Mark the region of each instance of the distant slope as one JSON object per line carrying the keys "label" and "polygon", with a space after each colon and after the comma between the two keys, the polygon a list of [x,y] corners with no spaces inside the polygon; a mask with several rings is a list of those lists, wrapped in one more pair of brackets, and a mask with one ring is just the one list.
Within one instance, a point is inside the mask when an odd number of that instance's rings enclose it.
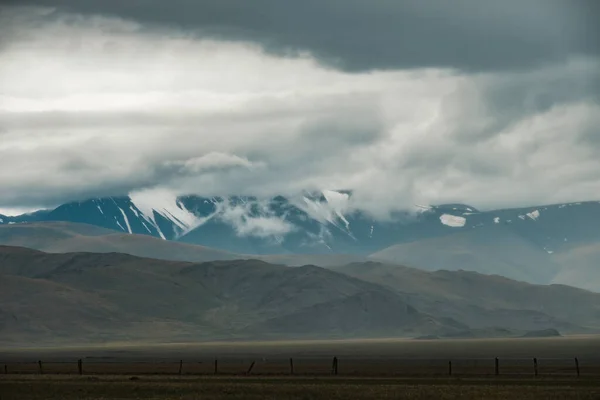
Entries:
{"label": "distant slope", "polygon": [[341,272],[360,279],[381,285],[404,295],[406,300],[421,311],[438,316],[447,316],[476,328],[495,326],[513,329],[535,330],[540,329],[555,328],[562,332],[573,332],[579,330],[578,326],[597,325],[600,321],[600,294],[562,285],[534,285],[497,276],[484,275],[467,271],[446,271],[428,272],[400,266],[371,262],[369,263],[357,263],[335,268],[335,272]]}
{"label": "distant slope", "polygon": [[258,260],[232,260],[201,263],[175,262],[143,258],[117,253],[77,253],[51,254],[24,248],[0,246],[0,342],[16,344],[65,342],[76,343],[123,340],[186,341],[234,338],[239,339],[330,338],[437,335],[466,337],[487,332],[513,332],[517,336],[533,330],[556,329],[562,333],[600,332],[600,294],[560,285],[536,286],[499,277],[459,271],[430,272],[375,263],[357,263],[329,270],[314,266],[291,268]]}
{"label": "distant slope", "polygon": [[273,255],[245,255],[244,257],[259,259],[270,263],[279,264],[296,267],[306,265],[314,265],[322,267],[330,267],[343,265],[358,262],[366,262],[370,260],[369,257],[357,255],[341,254],[294,254],[280,255],[277,254]]}
{"label": "distant slope", "polygon": [[548,253],[514,233],[509,227],[501,226],[497,227],[485,226],[440,237],[399,244],[387,248],[371,255],[372,259],[386,261],[431,271],[443,269],[450,270],[469,270],[487,274],[498,274],[513,279],[542,284],[550,283],[561,267]]}
{"label": "distant slope", "polygon": [[401,296],[396,296],[391,292],[380,290],[373,290],[313,305],[287,315],[270,319],[260,324],[260,329],[275,333],[296,334],[300,333],[309,337],[319,338],[318,332],[327,331],[338,337],[354,337],[359,338],[368,337],[413,336],[425,332],[432,334],[447,334],[467,327],[455,321],[443,320],[438,320],[417,310],[405,302]]}
{"label": "distant slope", "polygon": [[310,264],[325,267],[333,267],[350,263],[372,260],[408,266],[431,271],[442,269],[453,270],[461,269],[506,276],[513,279],[536,283],[562,283],[591,290],[600,291],[600,270],[595,266],[600,265],[600,244],[595,243],[577,246],[572,245],[555,254],[550,254],[517,235],[508,225],[495,228],[483,227],[434,238],[396,245],[388,248],[369,257],[349,254],[282,254],[262,255],[234,254],[202,246],[164,240],[147,235],[125,234],[108,229],[86,224],[57,221],[48,222],[21,223],[0,225],[0,245],[22,246],[53,253],[74,252],[125,253],[142,257],[179,261],[202,262],[206,261],[240,259],[259,259],[267,262],[295,267]]}
{"label": "distant slope", "polygon": [[234,254],[203,246],[163,240],[148,235],[126,234],[108,229],[86,224],[58,221],[54,222],[23,223],[7,225],[0,225],[0,245],[26,247],[51,253],[80,252],[96,252],[103,253],[116,252],[129,254],[143,257],[177,261],[202,262],[206,261],[240,259],[259,259],[272,263],[293,266],[300,266],[310,264],[321,266],[343,265],[352,262],[367,261],[366,257],[351,255],[317,254],[294,254],[254,255]]}
{"label": "distant slope", "polygon": [[553,278],[553,282],[580,287],[598,292],[600,292],[600,242],[575,247],[557,255],[557,259],[563,266],[559,273]]}
{"label": "distant slope", "polygon": [[117,252],[130,254],[142,257],[170,260],[200,262],[205,261],[235,259],[240,257],[233,254],[201,246],[162,240],[151,236],[124,234],[92,225],[66,222],[39,222],[37,223],[25,223],[10,225],[0,225],[0,245],[21,246],[53,253],[74,252],[93,252],[104,253]]}
{"label": "distant slope", "polygon": [[126,314],[97,294],[93,294],[51,281],[4,274],[0,274],[0,338],[0,342],[8,340],[49,337],[58,342],[70,340],[74,337],[84,337],[97,336],[96,332],[101,325],[105,331],[125,330],[130,321],[135,321],[135,316]]}
{"label": "distant slope", "polygon": [[[321,303],[343,303],[346,298],[376,291],[387,293],[389,312],[403,302],[400,296],[382,287],[318,267],[287,268],[255,260],[221,261],[199,264],[145,259],[123,254],[76,253],[50,254],[22,248],[0,247],[0,280],[12,289],[0,292],[0,341],[7,342],[29,341],[48,342],[64,340],[97,341],[112,340],[147,339],[166,341],[224,338],[239,338],[306,337],[307,331],[277,328],[277,319],[285,321],[286,316],[304,312]],[[379,328],[383,332],[409,335],[415,328],[399,330],[399,322],[406,307],[402,305],[395,318],[388,319]],[[369,335],[362,321],[355,319],[352,312],[346,312],[342,324],[349,329],[342,337],[354,331]],[[310,334],[322,337],[337,337],[339,333],[335,326],[315,325]],[[71,324],[82,328],[69,330]],[[444,322],[438,322],[437,326],[444,327]],[[426,317],[415,309],[415,314]]]}

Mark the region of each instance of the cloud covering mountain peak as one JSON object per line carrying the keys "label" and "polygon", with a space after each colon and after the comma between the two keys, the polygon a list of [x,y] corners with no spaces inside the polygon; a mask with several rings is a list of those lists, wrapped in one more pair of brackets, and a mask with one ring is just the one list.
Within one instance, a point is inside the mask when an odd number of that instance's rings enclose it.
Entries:
{"label": "cloud covering mountain peak", "polygon": [[[407,68],[392,63],[386,69],[337,68],[309,48],[289,52],[271,51],[263,42],[209,34],[183,24],[152,25],[145,19],[112,12],[93,14],[89,10],[4,6],[1,15],[2,45],[0,49],[0,208],[54,206],[70,200],[121,195],[146,190],[164,190],[177,195],[227,196],[234,194],[263,197],[289,195],[328,188],[347,188],[353,191],[352,206],[382,218],[415,204],[469,203],[481,208],[490,208],[600,198],[600,61],[594,54],[582,51],[567,52],[566,57],[533,63],[517,68],[456,68],[445,62]],[[248,229],[281,229],[287,228],[261,220],[249,222]]]}

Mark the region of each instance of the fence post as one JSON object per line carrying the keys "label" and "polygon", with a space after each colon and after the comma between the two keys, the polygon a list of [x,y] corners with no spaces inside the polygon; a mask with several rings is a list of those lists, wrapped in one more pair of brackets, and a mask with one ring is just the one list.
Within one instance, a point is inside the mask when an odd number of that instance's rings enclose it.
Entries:
{"label": "fence post", "polygon": [[42,361],[40,360],[38,361],[39,373],[42,374],[43,374],[43,370]]}
{"label": "fence post", "polygon": [[495,375],[498,376],[499,374],[499,360],[496,356],[495,361]]}
{"label": "fence post", "polygon": [[290,374],[293,375],[294,375],[294,369],[293,358],[290,358],[289,363],[290,361]]}
{"label": "fence post", "polygon": [[79,375],[83,375],[83,372],[82,359],[79,359],[78,362],[78,369]]}
{"label": "fence post", "polygon": [[338,361],[337,357],[334,356],[332,363],[332,375],[337,375],[338,373]]}
{"label": "fence post", "polygon": [[453,362],[449,361],[448,366],[448,372],[449,376],[452,376],[452,363]]}
{"label": "fence post", "polygon": [[179,369],[178,374],[181,375],[182,375],[183,360],[180,360],[179,367]]}
{"label": "fence post", "polygon": [[214,374],[217,375],[218,373],[218,361],[216,358],[214,361]]}
{"label": "fence post", "polygon": [[8,367],[5,363],[4,368],[5,375],[6,374],[8,374]]}
{"label": "fence post", "polygon": [[338,373],[338,359],[339,358],[335,357],[335,374],[337,377]]}
{"label": "fence post", "polygon": [[538,365],[537,358],[533,358],[534,374],[535,377],[539,376],[538,375]]}
{"label": "fence post", "polygon": [[580,371],[578,358],[576,357],[575,356],[575,361],[577,376],[579,377],[580,375]]}
{"label": "fence post", "polygon": [[253,361],[250,366],[246,373],[248,375],[250,374],[255,364],[255,361]]}

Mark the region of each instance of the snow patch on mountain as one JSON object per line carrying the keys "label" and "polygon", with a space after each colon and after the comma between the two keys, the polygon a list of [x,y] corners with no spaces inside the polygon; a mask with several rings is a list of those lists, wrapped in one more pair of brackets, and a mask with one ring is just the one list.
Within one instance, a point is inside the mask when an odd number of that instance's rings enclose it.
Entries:
{"label": "snow patch on mountain", "polygon": [[345,215],[349,208],[349,195],[331,190],[324,190],[320,192],[325,200],[315,199],[304,196],[303,201],[296,204],[296,206],[306,213],[310,217],[324,224],[328,223],[336,227],[354,239],[355,239],[350,229],[350,224]]}
{"label": "snow patch on mountain", "polygon": [[464,227],[466,223],[466,218],[452,215],[448,214],[443,214],[439,217],[442,224],[452,227]]}
{"label": "snow patch on mountain", "polygon": [[122,215],[125,223],[127,227],[128,232],[131,234],[133,233],[127,216],[123,210],[119,206],[118,208]]}
{"label": "snow patch on mountain", "polygon": [[432,210],[434,208],[431,206],[416,204],[415,204],[413,205],[417,208],[417,212],[420,212]]}
{"label": "snow patch on mountain", "polygon": [[304,241],[303,246],[307,247],[322,246],[328,249],[328,250],[332,250],[331,246],[328,244],[332,237],[331,233],[325,226],[321,225],[318,233],[307,232],[307,235],[310,241]]}
{"label": "snow patch on mountain", "polygon": [[540,214],[539,210],[535,210],[531,212],[526,214],[527,216],[533,220],[537,220],[540,216]]}
{"label": "snow patch on mountain", "polygon": [[156,215],[159,215],[172,222],[178,229],[177,236],[181,236],[203,224],[206,220],[195,215],[184,207],[175,194],[165,190],[152,189],[129,193],[129,197],[133,205],[141,213],[142,217],[158,231],[160,236],[165,240],[165,236],[156,222]]}
{"label": "snow patch on mountain", "polygon": [[125,229],[118,220],[116,216],[114,216],[114,218],[116,222],[116,223],[121,229],[121,230],[125,231]]}
{"label": "snow patch on mountain", "polygon": [[347,229],[349,229],[349,223],[343,214],[347,209],[349,201],[349,195],[345,193],[341,193],[329,190],[323,190],[322,192],[329,206],[331,211],[341,219],[345,224]]}
{"label": "snow patch on mountain", "polygon": [[136,217],[137,218],[141,217],[140,216],[137,210],[132,206],[130,206],[129,209],[133,212]]}

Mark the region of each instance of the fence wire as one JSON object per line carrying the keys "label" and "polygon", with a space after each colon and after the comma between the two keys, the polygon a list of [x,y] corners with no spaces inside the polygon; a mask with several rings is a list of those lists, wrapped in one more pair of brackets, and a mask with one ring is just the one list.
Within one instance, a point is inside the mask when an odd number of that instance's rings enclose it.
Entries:
{"label": "fence wire", "polygon": [[327,375],[396,377],[465,376],[570,376],[600,376],[600,360],[583,359],[531,358],[503,358],[491,359],[487,358],[457,359],[405,359],[397,358],[373,359],[345,357],[317,358],[300,357],[296,358],[236,358],[228,357],[213,359],[111,359],[90,357],[81,359],[8,361],[0,363],[3,374],[55,374],[106,375],[267,375],[288,375],[321,376]]}

